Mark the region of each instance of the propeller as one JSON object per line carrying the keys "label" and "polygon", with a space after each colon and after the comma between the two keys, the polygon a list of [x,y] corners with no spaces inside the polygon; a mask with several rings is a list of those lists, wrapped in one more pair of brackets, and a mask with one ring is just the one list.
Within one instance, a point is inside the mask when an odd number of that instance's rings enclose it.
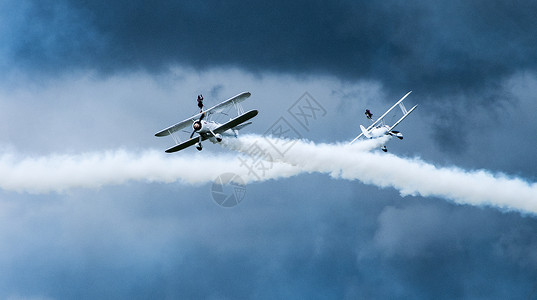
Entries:
{"label": "propeller", "polygon": [[[201,122],[204,118],[205,116],[205,112],[203,112],[198,120],[194,122],[193,127],[194,130],[193,131],[190,136],[190,138],[192,138],[196,131],[200,129],[201,129]],[[198,125],[199,123],[199,129],[196,130],[195,128],[197,123]]]}

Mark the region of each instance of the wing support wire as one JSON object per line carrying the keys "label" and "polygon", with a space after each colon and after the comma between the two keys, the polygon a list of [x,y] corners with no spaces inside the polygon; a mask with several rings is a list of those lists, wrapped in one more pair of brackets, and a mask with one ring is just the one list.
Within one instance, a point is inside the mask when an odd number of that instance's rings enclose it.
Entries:
{"label": "wing support wire", "polygon": [[237,101],[232,101],[232,102],[234,105],[235,109],[237,109],[237,115],[241,115],[244,114],[244,109],[243,109],[241,104],[236,102]]}
{"label": "wing support wire", "polygon": [[400,102],[399,104],[401,111],[402,109],[403,115],[405,115],[407,114],[407,110],[403,103],[404,102]]}
{"label": "wing support wire", "polygon": [[181,143],[181,140],[172,132],[170,131],[172,130],[168,130],[169,134],[172,138],[174,141],[176,145]]}
{"label": "wing support wire", "polygon": [[410,113],[414,111],[414,109],[416,109],[418,105],[416,105],[414,106],[398,120],[395,124],[390,127],[389,131],[393,130],[396,126],[404,120]]}

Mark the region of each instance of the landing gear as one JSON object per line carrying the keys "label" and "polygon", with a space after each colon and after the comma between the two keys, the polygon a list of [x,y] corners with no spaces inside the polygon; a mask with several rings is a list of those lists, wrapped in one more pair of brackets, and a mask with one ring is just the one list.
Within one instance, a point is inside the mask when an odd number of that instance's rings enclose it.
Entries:
{"label": "landing gear", "polygon": [[197,143],[196,145],[196,149],[199,151],[201,151],[203,148],[201,144],[202,143]]}
{"label": "landing gear", "polygon": [[382,146],[381,149],[382,151],[387,152],[387,147],[386,146]]}

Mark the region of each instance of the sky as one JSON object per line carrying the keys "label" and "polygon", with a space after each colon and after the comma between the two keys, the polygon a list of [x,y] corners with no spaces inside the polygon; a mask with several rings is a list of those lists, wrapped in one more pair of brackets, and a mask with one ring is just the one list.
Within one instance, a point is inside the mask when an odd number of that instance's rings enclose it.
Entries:
{"label": "sky", "polygon": [[[536,140],[537,80],[537,4],[531,1],[224,1],[22,1],[0,0],[0,200],[0,299],[155,299],[272,299],[277,298],[354,299],[537,299],[537,218],[534,204],[537,178]],[[204,151],[189,149],[171,155],[163,152],[174,144],[172,139],[154,137],[155,132],[197,113],[196,96],[203,93],[207,107],[247,90],[252,92],[243,108],[260,110],[250,126],[243,128],[240,141],[263,136],[281,124],[288,124],[296,140],[267,174],[250,174],[240,162],[247,148],[204,143]],[[368,107],[377,117],[411,89],[406,106],[420,105],[398,128],[406,138],[387,142],[387,155],[375,147],[366,152],[345,146],[368,121],[362,112]],[[213,200],[213,180],[227,172],[243,174],[245,196],[237,206],[223,207]],[[306,122],[295,114],[304,102],[314,103],[318,114]],[[504,183],[521,183],[506,191]],[[433,183],[444,191],[427,190]],[[487,195],[471,199],[473,192]],[[413,172],[418,165],[424,173]]]}

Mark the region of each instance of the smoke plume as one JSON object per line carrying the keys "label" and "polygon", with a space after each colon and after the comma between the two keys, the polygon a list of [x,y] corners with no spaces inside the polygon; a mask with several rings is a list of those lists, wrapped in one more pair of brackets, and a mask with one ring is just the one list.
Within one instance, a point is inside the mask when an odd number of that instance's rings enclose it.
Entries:
{"label": "smoke plume", "polygon": [[176,154],[169,155],[156,150],[134,153],[120,150],[72,155],[52,155],[41,157],[19,157],[11,153],[0,154],[0,188],[5,190],[34,193],[63,192],[75,188],[97,188],[107,185],[119,185],[131,181],[197,184],[209,182],[221,174],[231,172],[237,174],[247,183],[294,176],[303,173],[325,173],[336,179],[356,180],[381,187],[393,187],[403,195],[417,195],[425,197],[439,197],[456,203],[481,206],[486,205],[509,211],[513,210],[533,214],[537,214],[537,184],[515,177],[483,170],[466,170],[455,167],[437,167],[418,158],[405,158],[375,150],[369,151],[387,142],[389,138],[361,141],[349,146],[348,142],[333,144],[315,143],[302,140],[286,140],[255,135],[246,135],[235,139],[224,139],[223,146],[241,153],[214,154],[207,150],[194,154],[188,149]]}
{"label": "smoke plume", "polygon": [[537,213],[537,184],[528,182],[519,178],[500,173],[495,174],[486,170],[476,170],[470,171],[455,167],[447,167],[441,168],[417,158],[404,158],[379,151],[367,151],[385,144],[390,137],[374,140],[366,140],[351,145],[347,143],[333,144],[316,144],[312,142],[300,141],[284,141],[269,137],[245,136],[235,140],[229,141],[228,147],[248,154],[252,149],[252,144],[257,144],[268,153],[266,157],[276,162],[284,162],[294,166],[302,172],[317,172],[326,173],[337,179],[358,180],[367,184],[371,184],[381,187],[392,187],[400,191],[401,195],[417,195],[425,197],[438,197],[461,204],[492,206],[507,211],[513,210],[533,214]]}

